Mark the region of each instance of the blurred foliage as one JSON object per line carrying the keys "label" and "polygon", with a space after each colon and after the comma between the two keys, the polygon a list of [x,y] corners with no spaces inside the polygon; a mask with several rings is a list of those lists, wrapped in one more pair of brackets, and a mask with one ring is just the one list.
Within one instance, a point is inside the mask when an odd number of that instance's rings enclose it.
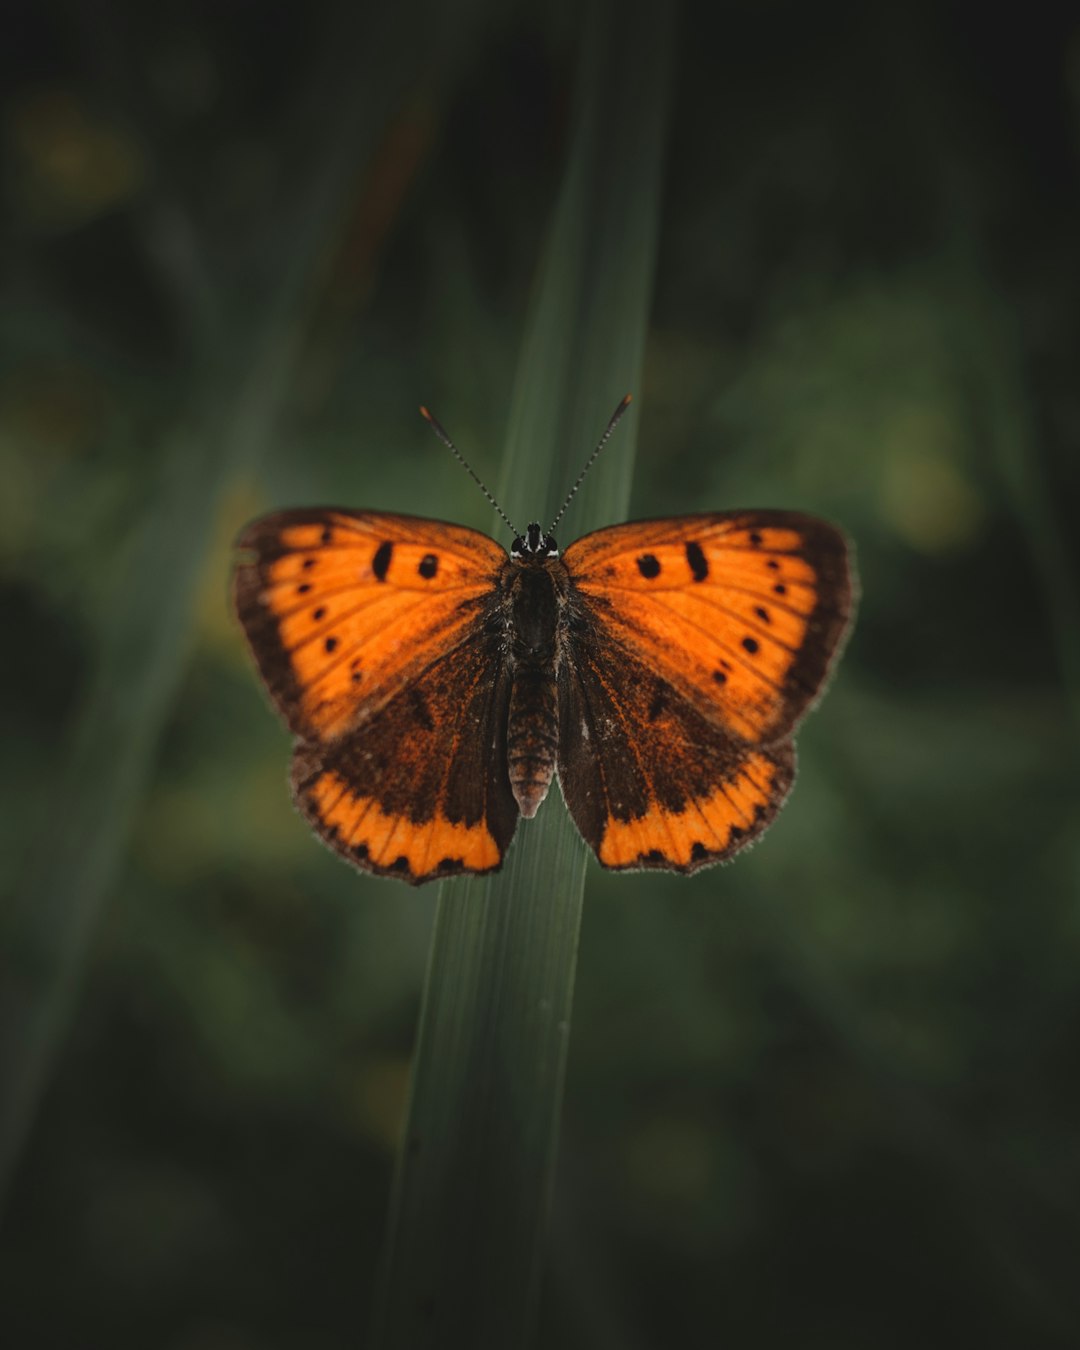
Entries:
{"label": "blurred foliage", "polygon": [[[1058,1347],[1077,1343],[1080,794],[1078,790],[1077,442],[1080,24],[1072,5],[1002,15],[955,1],[884,7],[689,4],[683,14],[632,515],[758,504],[809,508],[844,523],[857,544],[863,593],[859,622],[832,692],[800,735],[801,783],[766,841],[735,865],[690,879],[589,875],[541,1345],[555,1347],[735,1345]],[[58,1053],[9,1193],[0,1238],[0,1333],[13,1345],[232,1350],[362,1344],[408,1072],[434,895],[356,876],[316,844],[287,801],[288,739],[261,699],[225,601],[231,537],[249,515],[272,506],[327,501],[437,515],[487,528],[488,506],[414,413],[428,402],[488,482],[496,479],[524,315],[562,166],[580,15],[572,6],[375,10],[316,3],[83,7],[13,0],[0,53],[4,273],[0,320],[0,582],[8,637],[0,669],[7,794],[0,820],[4,953],[12,953],[44,860],[63,864],[38,936],[69,952],[74,987],[57,995]],[[108,839],[85,836],[99,801]],[[24,973],[6,961],[4,1000]],[[86,929],[60,922],[70,901]]]}

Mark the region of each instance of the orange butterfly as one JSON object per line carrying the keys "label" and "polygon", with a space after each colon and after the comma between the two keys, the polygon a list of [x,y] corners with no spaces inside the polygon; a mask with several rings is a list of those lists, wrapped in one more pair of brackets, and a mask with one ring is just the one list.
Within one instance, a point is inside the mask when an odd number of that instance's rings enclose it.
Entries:
{"label": "orange butterfly", "polygon": [[553,536],[532,523],[509,552],[474,529],[404,515],[301,507],[264,516],[243,531],[234,589],[237,612],[272,699],[296,737],[291,783],[298,808],[327,844],[362,870],[415,883],[499,869],[521,816],[534,817],[557,772],[571,817],[603,866],[614,869],[655,868],[687,873],[730,858],[767,829],[790,790],[795,772],[794,728],[819,694],[849,624],[854,600],[844,535],[827,522],[791,511],[747,510],[632,522],[589,533],[560,554]]}

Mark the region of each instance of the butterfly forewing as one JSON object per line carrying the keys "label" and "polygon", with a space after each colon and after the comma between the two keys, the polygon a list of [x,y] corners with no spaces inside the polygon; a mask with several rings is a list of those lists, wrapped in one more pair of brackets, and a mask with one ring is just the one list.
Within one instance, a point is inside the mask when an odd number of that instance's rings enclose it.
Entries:
{"label": "butterfly forewing", "polygon": [[252,556],[237,567],[234,587],[236,607],[270,693],[295,734],[312,739],[333,739],[357,724],[420,674],[437,656],[461,643],[484,600],[491,595],[507,555],[493,540],[471,529],[404,516],[319,509],[280,512],[255,521],[237,543]]}
{"label": "butterfly forewing", "polygon": [[748,511],[637,522],[598,531],[570,546],[563,557],[579,595],[586,602],[596,641],[627,649],[646,662],[648,669],[705,713],[712,723],[745,744],[771,744],[789,735],[821,689],[850,617],[852,593],[844,535],[826,522],[793,512]]}

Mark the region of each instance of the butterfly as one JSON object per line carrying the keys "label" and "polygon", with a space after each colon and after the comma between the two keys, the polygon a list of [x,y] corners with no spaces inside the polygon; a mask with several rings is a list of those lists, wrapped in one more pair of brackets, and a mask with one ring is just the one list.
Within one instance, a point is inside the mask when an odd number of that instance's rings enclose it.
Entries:
{"label": "butterfly", "polygon": [[766,830],[791,789],[796,765],[793,731],[821,692],[852,618],[853,588],[844,534],[811,515],[781,510],[744,510],[635,521],[590,532],[561,553],[552,534],[533,522],[508,551],[473,528],[405,515],[330,507],[283,510],[253,521],[237,540],[243,555],[233,575],[236,612],[272,700],[296,738],[291,775],[295,803],[318,836],[363,871],[416,884],[447,876],[493,872],[501,866],[521,816],[533,818],[557,774],[569,815],[603,867],[614,869],[657,868],[686,874],[730,858]]}

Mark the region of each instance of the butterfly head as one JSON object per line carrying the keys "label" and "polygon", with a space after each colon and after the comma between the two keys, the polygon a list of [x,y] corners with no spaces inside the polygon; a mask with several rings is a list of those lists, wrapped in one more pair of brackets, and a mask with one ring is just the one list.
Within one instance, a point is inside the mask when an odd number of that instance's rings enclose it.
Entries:
{"label": "butterfly head", "polygon": [[551,534],[544,534],[538,522],[533,522],[527,528],[525,534],[515,538],[511,550],[511,557],[517,559],[538,559],[558,556],[559,552],[555,537]]}

